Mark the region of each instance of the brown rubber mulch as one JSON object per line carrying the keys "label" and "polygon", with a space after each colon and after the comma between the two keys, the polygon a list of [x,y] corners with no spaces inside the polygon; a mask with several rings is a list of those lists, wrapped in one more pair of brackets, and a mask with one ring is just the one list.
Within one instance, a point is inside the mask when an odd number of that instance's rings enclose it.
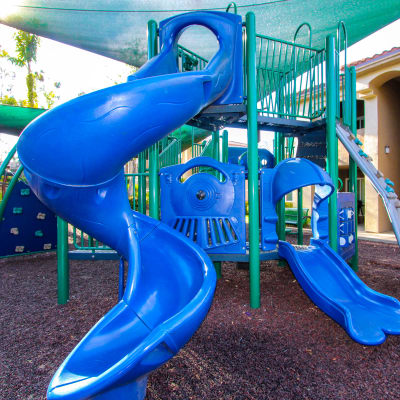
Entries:
{"label": "brown rubber mulch", "polygon": [[[248,272],[236,269],[234,264],[223,264],[224,276],[218,283],[213,306],[205,321],[189,343],[172,360],[150,376],[147,395],[147,400],[164,399],[219,399],[400,399],[400,336],[390,336],[383,345],[375,347],[366,347],[353,342],[343,329],[317,308],[302,291],[289,269],[270,262],[261,265],[262,308],[251,310],[248,304]],[[0,400],[17,400],[44,399],[48,383],[58,366],[93,324],[117,302],[117,263],[99,261],[71,262],[71,299],[67,306],[56,306],[56,258],[53,253],[0,261]],[[400,299],[400,252],[397,246],[363,241],[360,245],[360,276],[370,287]]]}

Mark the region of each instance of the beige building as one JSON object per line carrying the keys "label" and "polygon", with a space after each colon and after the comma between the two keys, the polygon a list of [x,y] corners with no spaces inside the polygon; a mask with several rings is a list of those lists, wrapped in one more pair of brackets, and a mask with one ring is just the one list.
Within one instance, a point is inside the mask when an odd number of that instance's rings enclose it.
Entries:
{"label": "beige building", "polygon": [[[363,59],[351,64],[351,66],[355,66],[357,74],[357,133],[363,143],[363,149],[373,160],[374,166],[395,183],[395,190],[399,194],[400,186],[400,46],[369,58]],[[359,170],[358,174],[359,204],[361,209],[359,213],[359,223],[364,223],[366,232],[384,232],[392,229],[382,201],[368,180],[363,175]],[[339,176],[343,182],[343,191],[348,189],[348,154],[339,143]]]}

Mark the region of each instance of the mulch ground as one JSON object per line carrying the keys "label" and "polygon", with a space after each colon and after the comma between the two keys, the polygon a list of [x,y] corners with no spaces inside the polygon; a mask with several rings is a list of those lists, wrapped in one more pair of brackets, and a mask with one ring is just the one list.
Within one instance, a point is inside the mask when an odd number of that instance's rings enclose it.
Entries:
{"label": "mulch ground", "polygon": [[[362,346],[352,341],[343,329],[313,305],[297,283],[290,270],[272,261],[261,265],[262,308],[251,310],[248,304],[248,272],[236,269],[234,264],[228,263],[223,264],[223,278],[219,280],[212,308],[202,326],[177,356],[150,376],[147,395],[147,400],[164,399],[178,400],[189,399],[284,399],[400,399],[400,336],[390,336],[383,345],[372,347]],[[95,322],[117,302],[117,266],[115,262],[71,261],[71,299],[66,306],[56,306],[56,258],[53,253],[0,261],[0,400],[45,399],[46,388],[53,374],[63,360]],[[370,287],[400,299],[400,251],[396,245],[361,241],[360,246],[360,276]]]}

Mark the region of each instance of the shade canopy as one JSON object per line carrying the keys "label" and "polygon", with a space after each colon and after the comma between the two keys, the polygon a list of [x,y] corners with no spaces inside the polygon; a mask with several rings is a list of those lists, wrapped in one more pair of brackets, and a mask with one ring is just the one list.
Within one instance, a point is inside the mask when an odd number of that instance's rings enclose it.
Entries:
{"label": "shade canopy", "polygon": [[[146,61],[147,53],[146,24],[151,18],[158,22],[168,17],[181,13],[197,10],[216,10],[225,11],[228,3],[224,0],[100,0],[70,0],[66,2],[62,0],[2,0],[0,15],[0,22],[7,25],[59,41],[133,65],[140,66]],[[308,22],[312,28],[312,46],[319,48],[323,47],[325,38],[330,33],[335,33],[339,21],[345,21],[348,35],[348,46],[390,23],[400,18],[400,0],[277,0],[266,1],[250,0],[236,0],[237,12],[243,16],[250,11],[255,13],[258,33],[286,40],[292,41],[297,28],[301,23]],[[199,28],[192,27],[183,35],[181,44],[209,59],[216,49],[216,42],[211,33]],[[298,37],[298,42],[308,43],[308,30],[303,28]]]}

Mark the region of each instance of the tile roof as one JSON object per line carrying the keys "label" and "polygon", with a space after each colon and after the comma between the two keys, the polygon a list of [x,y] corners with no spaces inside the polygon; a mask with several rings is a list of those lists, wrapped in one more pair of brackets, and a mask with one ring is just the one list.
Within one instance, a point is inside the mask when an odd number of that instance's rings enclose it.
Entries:
{"label": "tile roof", "polygon": [[373,62],[398,53],[400,53],[400,47],[393,47],[392,49],[383,51],[382,53],[376,54],[370,57],[367,57],[349,64],[348,67],[352,66],[359,67],[366,65]]}

